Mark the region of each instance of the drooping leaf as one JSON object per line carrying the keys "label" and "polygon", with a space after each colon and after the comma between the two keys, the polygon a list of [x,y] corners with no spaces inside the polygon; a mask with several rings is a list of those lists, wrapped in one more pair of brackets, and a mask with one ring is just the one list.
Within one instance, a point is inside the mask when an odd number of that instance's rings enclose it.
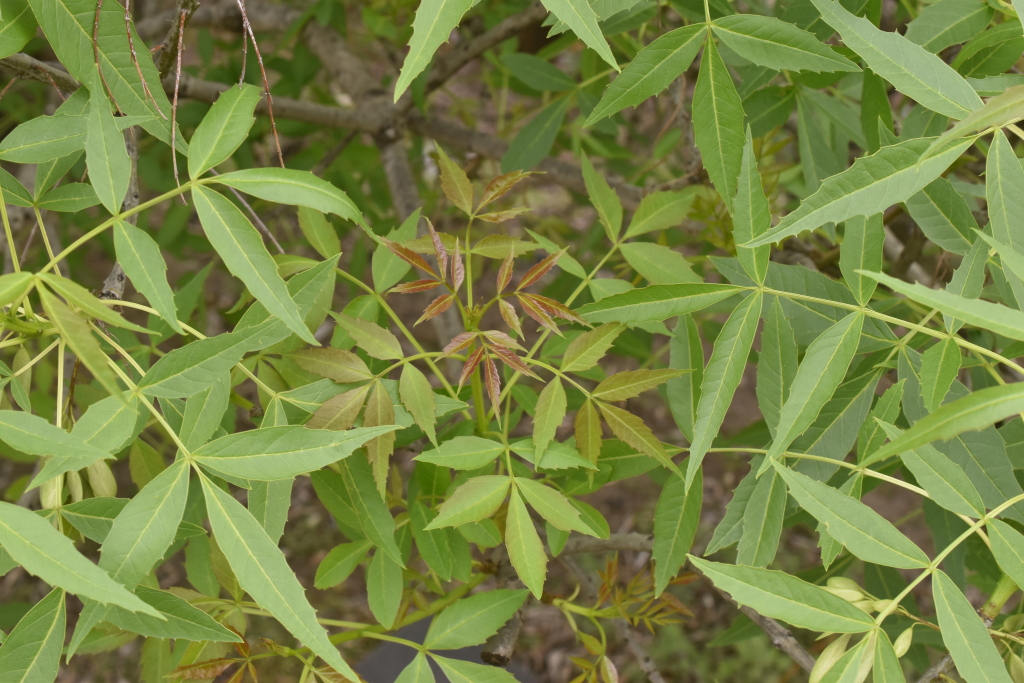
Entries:
{"label": "drooping leaf", "polygon": [[737,602],[751,607],[763,615],[783,620],[792,625],[820,632],[856,633],[870,631],[874,625],[873,619],[859,608],[819,587],[782,572],[716,563],[689,556],[690,562],[719,588],[729,593]]}
{"label": "drooping leaf", "polygon": [[357,677],[328,638],[326,632],[317,622],[315,612],[307,600],[302,588],[281,552],[259,524],[240,503],[205,477],[201,477],[210,522],[218,544],[242,587],[258,604],[269,612],[298,639],[337,671],[354,681]]}
{"label": "drooping leaf", "polygon": [[691,315],[682,315],[678,319],[670,344],[669,367],[690,371],[667,381],[666,387],[666,397],[675,422],[688,441],[692,441],[694,424],[696,420],[696,409],[699,401],[701,384],[703,379],[704,363],[703,349],[696,324]]}
{"label": "drooping leaf", "polygon": [[787,499],[786,485],[782,478],[773,470],[769,470],[759,478],[744,511],[742,532],[737,549],[737,564],[756,567],[766,567],[774,561],[780,540]]}
{"label": "drooping leaf", "polygon": [[385,552],[377,551],[373,556],[366,570],[366,577],[368,602],[371,612],[381,625],[389,629],[394,622],[401,606],[403,589],[402,567],[388,556]]}
{"label": "drooping leaf", "polygon": [[160,613],[159,619],[147,615],[129,612],[119,607],[112,607],[105,613],[105,619],[119,628],[149,637],[172,638],[191,641],[240,642],[240,637],[235,633],[216,621],[204,611],[190,604],[184,599],[168,592],[141,586],[136,589],[136,594]]}
{"label": "drooping leaf", "polygon": [[622,226],[623,208],[620,200],[603,175],[597,172],[587,156],[583,154],[582,161],[583,175],[588,194],[604,227],[609,240],[613,242],[617,241]]}
{"label": "drooping leaf", "polygon": [[298,211],[298,221],[300,229],[307,240],[319,254],[327,258],[337,255],[341,253],[341,246],[339,237],[332,224],[322,212],[305,206],[299,206]]}

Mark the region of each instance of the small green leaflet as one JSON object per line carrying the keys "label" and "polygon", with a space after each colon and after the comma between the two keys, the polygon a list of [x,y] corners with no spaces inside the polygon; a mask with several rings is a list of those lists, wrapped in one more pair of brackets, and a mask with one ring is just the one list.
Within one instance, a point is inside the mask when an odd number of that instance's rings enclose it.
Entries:
{"label": "small green leaflet", "polygon": [[128,188],[131,165],[126,149],[123,135],[118,128],[110,111],[110,102],[98,79],[94,77],[94,83],[90,87],[89,124],[87,128],[85,144],[87,165],[89,177],[97,195],[110,213],[115,215],[120,212]]}
{"label": "small green leaflet", "polygon": [[712,32],[737,54],[757,64],[776,70],[827,72],[858,71],[857,66],[817,40],[814,35],[794,25],[774,17],[751,14],[736,14],[717,19],[712,22]]}
{"label": "small green leaflet", "polygon": [[697,529],[703,497],[703,472],[699,470],[693,481],[688,488],[684,480],[678,477],[670,477],[664,486],[659,497],[654,516],[654,539],[652,554],[655,564],[654,574],[656,595],[660,595],[679,571],[685,562]]}
{"label": "small green leaflet", "polygon": [[941,405],[961,367],[961,355],[960,348],[952,338],[947,338],[928,348],[922,356],[921,377],[921,391],[925,409],[932,413]]}
{"label": "small green leaflet", "polygon": [[374,554],[366,570],[366,579],[368,602],[371,612],[380,624],[389,630],[393,624],[401,607],[403,588],[402,567],[388,556],[385,552],[378,550]]}
{"label": "small green leaflet", "polygon": [[987,524],[993,553],[999,565],[1008,576],[1016,582],[1024,583],[1024,536],[1006,523],[992,518]]}
{"label": "small green leaflet", "polygon": [[413,460],[429,463],[440,466],[463,470],[472,470],[480,468],[488,464],[504,452],[505,448],[501,443],[475,436],[458,436],[443,443],[438,448],[418,454]]}
{"label": "small green leaflet", "polygon": [[486,475],[473,478],[458,488],[441,507],[438,515],[426,528],[435,529],[447,526],[457,526],[489,517],[503,503],[512,479],[506,476]]}
{"label": "small green leaflet", "polygon": [[541,0],[543,6],[558,19],[565,23],[585,44],[596,52],[606,62],[615,69],[620,70],[609,46],[600,29],[597,16],[587,0]]}
{"label": "small green leaflet", "polygon": [[34,605],[19,621],[0,646],[0,672],[5,683],[52,683],[58,674],[61,652],[65,638],[66,608],[65,591],[55,587],[48,595]]}
{"label": "small green leaflet", "polygon": [[372,542],[368,540],[361,540],[336,546],[322,560],[317,570],[315,580],[315,586],[322,590],[332,587],[346,580],[362,561],[373,546]]}
{"label": "small green leaflet", "polygon": [[185,334],[177,318],[174,294],[166,279],[166,264],[162,256],[158,245],[147,233],[125,221],[116,221],[114,231],[115,247],[118,259],[132,283],[146,298],[167,324],[178,334]]}
{"label": "small green leaflet", "polygon": [[474,0],[421,0],[412,23],[412,36],[409,42],[409,52],[407,53],[394,89],[394,102],[398,100],[417,76],[427,68],[434,54],[443,43],[447,42],[452,31],[457,27],[463,16],[474,4]]}
{"label": "small green leaflet", "polygon": [[505,542],[510,561],[525,586],[539,599],[543,592],[543,587],[546,575],[547,555],[530,515],[518,491],[513,490],[510,499],[505,528]]}
{"label": "small green leaflet", "polygon": [[700,151],[705,169],[729,211],[733,212],[733,202],[736,195],[744,144],[743,107],[732,78],[713,41],[709,40],[706,44],[694,92],[692,109],[694,140]]}
{"label": "small green leaflet", "polygon": [[424,647],[434,650],[451,650],[480,644],[484,642],[509,620],[522,605],[529,592],[525,590],[496,589],[488,592],[476,594],[462,599],[448,607],[433,619],[424,641]]}

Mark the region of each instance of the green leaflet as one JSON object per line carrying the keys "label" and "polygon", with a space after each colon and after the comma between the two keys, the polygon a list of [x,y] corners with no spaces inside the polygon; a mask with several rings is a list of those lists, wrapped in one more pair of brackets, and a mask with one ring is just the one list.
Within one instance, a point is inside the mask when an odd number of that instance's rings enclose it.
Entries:
{"label": "green leaflet", "polygon": [[540,91],[552,91],[557,92],[573,89],[576,84],[573,79],[557,67],[547,61],[531,54],[517,53],[508,53],[501,56],[501,63],[511,71],[514,76],[533,89]]}
{"label": "green leaflet", "polygon": [[528,591],[518,590],[497,589],[484,593],[479,593],[459,600],[444,610],[432,620],[424,641],[424,647],[435,650],[451,650],[480,644],[484,642],[509,620],[522,605],[528,595]]}
{"label": "green leaflet", "polygon": [[256,106],[262,96],[260,89],[252,85],[242,84],[238,87],[233,87],[223,91],[196,129],[190,144],[191,152],[188,158],[188,169],[190,178],[194,180],[202,176],[205,172],[226,160],[246,139],[254,120],[253,115]]}
{"label": "green leaflet", "polygon": [[[1019,212],[1024,210],[1024,171],[1014,153],[1012,146],[1002,131],[996,131],[989,153],[986,169],[986,195],[992,236],[995,241],[1008,245],[1016,254],[1024,254],[1024,240],[1016,229]],[[1004,274],[1018,303],[1024,301],[1024,278],[1013,269],[1004,267]]]}
{"label": "green leaflet", "polygon": [[0,652],[0,672],[5,683],[50,683],[55,680],[58,673],[62,647],[65,637],[66,611],[65,591],[55,588],[25,614],[3,642]]}
{"label": "green leaflet", "polygon": [[506,670],[498,667],[442,657],[431,654],[431,656],[451,683],[515,683],[516,678]]}
{"label": "green leaflet", "polygon": [[508,476],[486,475],[473,478],[454,491],[441,507],[438,516],[425,528],[429,530],[449,526],[457,526],[489,517],[504,502],[511,480]]}
{"label": "green leaflet", "polygon": [[1001,128],[1018,120],[1024,116],[1024,86],[1015,86],[1007,89],[1003,92],[987,101],[983,107],[974,111],[968,116],[940,136],[933,144],[933,149],[940,149],[949,141],[993,127]]}
{"label": "green leaflet", "polygon": [[3,25],[0,29],[0,58],[7,57],[20,51],[30,39],[36,35],[37,24],[34,16],[26,0],[7,0],[4,4],[4,10]]}
{"label": "green leaflet", "polygon": [[690,264],[681,253],[663,245],[647,242],[631,242],[620,245],[620,251],[628,263],[642,276],[652,284],[698,283],[703,281],[694,273]]}
{"label": "green leaflet", "polygon": [[655,562],[654,577],[656,594],[662,593],[684,564],[696,533],[703,497],[703,472],[699,470],[688,488],[682,478],[670,477],[666,482],[660,494],[654,515],[654,541],[652,551],[652,556]]}
{"label": "green leaflet", "polygon": [[619,68],[609,46],[600,29],[597,16],[587,0],[542,0],[543,6],[558,19],[565,23],[586,45],[598,53],[602,59],[615,69]]}
{"label": "green leaflet", "polygon": [[[29,0],[30,5],[59,61],[78,81],[87,85],[98,79],[96,70],[97,56],[105,81],[122,112],[129,116],[143,116],[147,119],[141,124],[147,131],[169,144],[170,138],[170,103],[159,83],[159,76],[152,60],[140,59],[133,63],[126,30],[123,10],[106,3],[99,7],[90,0]],[[159,117],[139,80],[136,65],[140,68],[151,93],[164,117]],[[130,29],[136,50],[145,44],[136,33],[133,25]],[[98,40],[94,50],[94,23],[98,13],[99,23],[96,33]],[[178,151],[185,153],[187,148],[179,134]]]}
{"label": "green leaflet", "polygon": [[587,156],[582,155],[582,168],[585,185],[589,196],[605,229],[606,234],[611,242],[616,242],[621,231],[623,212],[621,201],[604,176],[597,172]]}
{"label": "green leaflet", "polygon": [[547,557],[546,552],[527,509],[517,490],[513,490],[510,497],[505,529],[505,542],[510,561],[525,586],[539,599],[542,594],[546,573]]}
{"label": "green leaflet", "polygon": [[396,336],[388,330],[370,321],[331,311],[331,315],[346,332],[352,337],[362,350],[372,357],[384,360],[397,360],[402,358],[403,354],[400,343]]}
{"label": "green leaflet", "polygon": [[166,279],[166,264],[162,256],[158,245],[147,233],[124,221],[117,221],[114,230],[115,247],[118,260],[135,287],[143,294],[165,322],[178,334],[185,334],[177,318],[174,294]]}
{"label": "green leaflet", "polygon": [[206,444],[193,452],[193,459],[207,469],[222,476],[267,481],[285,479],[316,470],[347,457],[356,449],[371,439],[394,431],[398,425],[365,427],[343,431],[308,429],[302,426],[290,425],[265,428],[227,435]]}
{"label": "green leaflet", "polygon": [[994,14],[994,9],[982,0],[940,0],[934,4],[926,6],[917,17],[908,23],[905,38],[936,54],[950,45],[966,42],[987,27]]}
{"label": "green leaflet", "polygon": [[957,254],[966,254],[975,240],[971,229],[976,229],[978,225],[964,198],[953,187],[949,180],[939,177],[906,200],[905,204],[910,215],[929,239],[944,249]]}
{"label": "green leaflet", "polygon": [[775,468],[786,482],[790,493],[804,509],[824,524],[828,533],[845,546],[856,556],[868,562],[900,568],[918,568],[928,566],[928,558],[918,547],[879,514],[860,501],[845,495],[828,485],[811,479],[776,462]]}
{"label": "green leaflet", "polygon": [[417,455],[414,460],[448,468],[472,470],[484,467],[504,452],[504,446],[499,442],[475,436],[458,436],[443,443],[437,448]]}
{"label": "green leaflet", "polygon": [[704,373],[694,429],[694,438],[691,444],[686,473],[687,486],[692,482],[723,421],[745,368],[762,309],[763,295],[759,292],[755,292],[737,305],[719,334],[710,359]]}
{"label": "green leaflet", "polygon": [[305,206],[299,206],[298,211],[298,220],[301,231],[308,241],[320,255],[326,258],[330,258],[341,253],[341,244],[334,227],[323,213]]}
{"label": "green leaflet", "polygon": [[200,477],[211,525],[218,544],[242,587],[258,604],[269,612],[301,642],[341,674],[352,679],[357,678],[316,620],[316,614],[307,600],[302,588],[281,552],[259,524],[240,503],[205,477]]}
{"label": "green leaflet", "polygon": [[873,660],[873,669],[874,683],[906,683],[906,679],[899,661],[888,635],[880,628],[875,634],[875,644]]}
{"label": "green leaflet", "polygon": [[867,458],[867,462],[877,461],[937,440],[949,439],[961,433],[985,428],[1000,420],[1010,417],[1024,410],[1024,386],[1016,383],[989,387],[975,391],[964,397],[943,405],[939,409],[915,422],[912,427]]}
{"label": "green leaflet", "polygon": [[220,642],[241,642],[241,637],[216,621],[204,611],[190,604],[182,598],[168,592],[141,586],[136,589],[136,594],[160,613],[159,619],[146,615],[129,612],[117,607],[108,608],[104,619],[124,630],[149,637],[170,638],[201,642],[209,641]]}
{"label": "green leaflet", "polygon": [[523,127],[510,143],[508,151],[501,158],[501,171],[505,173],[516,170],[527,170],[537,165],[549,152],[561,127],[572,99],[566,95],[553,101],[533,117],[529,123]]}
{"label": "green leaflet", "polygon": [[756,392],[759,408],[774,439],[776,433],[782,408],[787,398],[798,368],[798,350],[792,328],[777,297],[770,306],[760,337],[761,350],[758,356]]}
{"label": "green leaflet", "polygon": [[221,423],[229,404],[231,389],[231,375],[226,372],[209,387],[189,398],[186,402],[181,427],[178,432],[179,437],[190,452],[195,450],[204,444],[214,435]]}
{"label": "green leaflet", "polygon": [[743,115],[743,106],[731,76],[713,41],[708,40],[706,46],[693,96],[693,125],[695,142],[701,153],[704,167],[728,209],[732,213],[744,148]]}
{"label": "green leaflet", "polygon": [[[8,410],[0,411],[0,425],[3,431],[3,440],[11,446],[21,451],[32,455],[56,457],[56,465],[44,467],[31,483],[30,488],[37,486],[47,479],[72,469],[80,469],[97,460],[111,457],[108,452],[84,442],[80,437],[69,433],[30,413]],[[69,463],[65,469],[60,469],[64,463]],[[40,478],[45,474],[47,478]]]}
{"label": "green leaflet", "polygon": [[588,127],[628,106],[636,106],[648,98],[661,92],[689,67],[706,38],[706,24],[695,24],[671,31],[659,37],[639,52],[632,62],[627,65],[607,89],[599,102],[587,119],[584,125]]}
{"label": "green leaflet", "polygon": [[386,628],[390,628],[395,620],[401,605],[403,589],[402,566],[390,558],[385,552],[378,550],[374,554],[366,570],[366,578],[368,601],[371,612],[380,624]]}
{"label": "green leaflet", "polygon": [[406,56],[394,89],[395,103],[418,75],[426,69],[437,49],[448,40],[450,34],[458,25],[466,11],[474,4],[472,0],[423,0],[416,11],[412,25],[413,33],[409,43],[409,51]]}
{"label": "green leaflet", "polygon": [[436,406],[434,391],[426,376],[410,363],[403,366],[399,382],[399,391],[403,405],[413,416],[417,424],[423,431],[434,445],[438,444],[435,432],[436,418],[435,414]]}
{"label": "green leaflet", "polygon": [[[17,126],[0,142],[0,159],[16,163],[41,163],[62,158],[84,149],[86,136],[89,126],[89,117],[84,115],[63,115],[58,111],[55,115],[36,117]],[[9,190],[4,186],[5,193]]]}
{"label": "green leaflet", "polygon": [[751,14],[736,14],[712,21],[712,32],[737,54],[756,64],[776,70],[828,72],[857,71],[857,66],[817,40],[814,35],[792,24],[774,17]]}
{"label": "green leaflet", "polygon": [[533,440],[535,458],[539,461],[554,438],[557,428],[561,425],[565,418],[567,403],[566,395],[560,379],[556,377],[544,387],[539,396],[534,417]]}
{"label": "green leaflet", "polygon": [[835,0],[811,0],[826,22],[839,32],[845,44],[863,58],[870,68],[895,86],[899,91],[932,110],[960,120],[982,105],[980,98],[965,80],[937,56],[895,32],[881,31],[868,20],[856,17]]}
{"label": "green leaflet", "polygon": [[112,215],[120,212],[128,188],[131,165],[126,149],[123,135],[116,125],[110,110],[110,103],[98,80],[94,78],[94,83],[90,87],[91,96],[85,144],[87,166],[91,183],[101,201]]}
{"label": "green leaflet", "polygon": [[694,424],[696,420],[696,410],[700,395],[700,386],[703,380],[704,362],[703,350],[698,330],[692,316],[685,314],[679,317],[670,342],[669,367],[676,369],[690,371],[669,380],[666,384],[666,398],[675,422],[688,441],[692,441]]}
{"label": "green leaflet", "polygon": [[424,652],[418,652],[414,658],[401,672],[394,683],[435,683],[435,678],[426,655]]}
{"label": "green leaflet", "polygon": [[1019,581],[1024,584],[1024,536],[1006,523],[996,519],[988,520],[988,531],[993,553],[1000,567],[1015,582]]}
{"label": "green leaflet", "polygon": [[[385,292],[400,281],[411,268],[410,264],[400,258],[383,245],[379,244],[375,247],[372,259],[372,273],[374,286],[377,292]],[[416,238],[416,227],[420,220],[420,210],[416,209],[400,226],[392,230],[387,234],[387,238],[395,242],[404,242]]]}
{"label": "green leaflet", "polygon": [[759,478],[744,511],[742,533],[738,543],[736,564],[757,567],[766,567],[774,560],[780,540],[787,499],[786,484],[774,470],[770,470]]}
{"label": "green leaflet", "polygon": [[582,333],[570,342],[563,355],[561,369],[565,372],[581,372],[591,369],[604,356],[611,347],[617,337],[626,329],[624,325],[612,323],[606,323],[592,330]]}
{"label": "green leaflet", "polygon": [[813,111],[808,105],[801,89],[797,95],[797,130],[799,138],[798,143],[801,165],[807,192],[815,192],[820,188],[822,180],[835,175],[842,170],[823,129]]}
{"label": "green leaflet", "polygon": [[850,168],[823,181],[820,188],[771,230],[744,246],[756,247],[778,241],[829,222],[839,223],[855,216],[868,216],[884,212],[889,206],[907,200],[934,180],[973,143],[973,139],[963,141],[948,150],[927,158],[923,157],[933,139],[919,138],[881,148],[878,152],[870,156],[858,158]]}
{"label": "green leaflet", "polygon": [[296,311],[296,306],[289,293],[286,285],[278,273],[276,265],[264,245],[262,238],[239,208],[220,194],[201,186],[194,186],[192,192],[198,214],[206,235],[230,271],[242,281],[257,300],[265,306],[269,312],[287,325],[289,329],[311,344],[318,344]]}
{"label": "green leaflet", "polygon": [[696,197],[696,192],[684,190],[676,192],[653,192],[647,195],[642,199],[627,228],[625,236],[628,238],[654,231],[658,231],[678,225],[686,216]]}
{"label": "green leaflet", "polygon": [[921,376],[922,380],[921,392],[925,407],[928,412],[933,412],[941,405],[961,367],[961,353],[959,347],[953,339],[949,338],[940,341],[926,350],[922,357]]}
{"label": "green leaflet", "polygon": [[251,488],[248,494],[248,510],[266,531],[271,540],[278,542],[283,534],[291,501],[293,478],[268,481],[250,481]]}
{"label": "green leaflet", "polygon": [[581,307],[577,312],[590,322],[612,322],[635,323],[650,321],[661,321],[675,316],[701,310],[742,290],[732,285],[712,284],[676,284],[672,285],[653,285],[643,288],[629,290],[603,298],[599,301]]}
{"label": "green leaflet", "polygon": [[[771,228],[771,216],[768,201],[764,194],[756,159],[754,153],[750,127],[747,127],[733,213],[733,239],[738,244],[748,243]],[[767,271],[770,247],[763,246],[754,248],[737,247],[737,258],[747,274],[759,284],[763,284]]]}
{"label": "green leaflet", "polygon": [[689,556],[690,562],[719,588],[729,593],[737,602],[751,607],[763,615],[783,620],[792,625],[820,632],[856,633],[869,631],[875,626],[871,617],[848,602],[819,587],[782,572],[716,563]]}
{"label": "green leaflet", "polygon": [[322,590],[332,587],[346,580],[362,561],[373,546],[372,542],[368,540],[362,540],[335,546],[324,558],[318,567],[315,579],[315,586]]}
{"label": "green leaflet", "polygon": [[821,334],[808,348],[799,366],[787,399],[780,412],[778,428],[765,462],[760,469],[763,474],[768,464],[786,450],[796,437],[803,432],[813,423],[819,412],[843,380],[859,344],[864,316],[858,312],[849,315]]}
{"label": "green leaflet", "polygon": [[968,681],[984,681],[994,683],[1011,683],[1010,677],[984,623],[963,594],[945,573],[937,570],[933,573],[932,583],[938,621],[945,644],[960,674]]}
{"label": "green leaflet", "polygon": [[0,544],[11,557],[28,571],[51,585],[60,587],[69,592],[107,604],[119,605],[131,611],[139,611],[156,616],[155,610],[125,589],[105,572],[79,553],[68,538],[57,532],[48,521],[26,509],[6,502],[0,502]]}
{"label": "green leaflet", "polygon": [[866,305],[876,288],[876,282],[857,273],[858,270],[881,271],[883,266],[883,247],[885,234],[882,214],[877,214],[869,218],[861,216],[854,217],[846,221],[840,257],[840,268],[846,281],[858,302],[862,305]]}
{"label": "green leaflet", "polygon": [[563,494],[551,487],[523,477],[518,477],[515,483],[515,488],[536,512],[550,524],[556,528],[566,532],[575,531],[593,536],[597,535],[590,528],[581,517],[579,512]]}
{"label": "green leaflet", "polygon": [[267,201],[308,207],[326,213],[332,213],[344,219],[363,225],[362,214],[349,197],[330,183],[306,171],[273,167],[240,170],[222,174],[210,179],[214,182],[228,186]]}
{"label": "green leaflet", "polygon": [[[365,535],[373,542],[375,546],[388,554],[394,562],[404,567],[401,552],[395,540],[395,522],[388,508],[377,490],[368,460],[364,458],[351,458],[340,462],[340,477],[332,476],[323,477],[336,489],[339,484],[345,488],[345,496],[349,496],[349,504]],[[352,517],[348,516],[341,521],[351,523]],[[316,474],[327,475],[327,470]]]}
{"label": "green leaflet", "polygon": [[[937,504],[957,514],[976,517],[984,513],[985,506],[979,493],[969,478],[960,467],[943,454],[927,444],[913,450],[904,451],[900,456],[917,481]],[[879,422],[882,428],[889,437],[895,439],[903,432],[889,423]]]}

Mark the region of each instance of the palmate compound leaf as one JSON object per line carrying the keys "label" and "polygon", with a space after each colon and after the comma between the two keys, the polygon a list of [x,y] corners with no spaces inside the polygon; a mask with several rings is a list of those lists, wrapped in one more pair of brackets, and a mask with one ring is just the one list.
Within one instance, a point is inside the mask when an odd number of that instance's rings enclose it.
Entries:
{"label": "palmate compound leaf", "polygon": [[821,632],[854,633],[866,632],[874,628],[874,621],[870,616],[850,603],[817,586],[779,571],[710,562],[690,555],[688,559],[699,571],[719,588],[729,593],[738,603],[750,606],[762,615],[782,620],[794,626]]}
{"label": "palmate compound leaf", "polygon": [[217,542],[241,586],[258,604],[269,612],[301,642],[337,671],[353,681],[357,677],[328,638],[326,632],[317,622],[316,613],[306,598],[302,587],[279,549],[249,512],[229,494],[218,487],[205,476],[200,476],[210,521]]}
{"label": "palmate compound leaf", "polygon": [[947,150],[928,158],[924,156],[934,138],[918,138],[883,147],[873,155],[857,159],[849,169],[822,181],[820,188],[777,225],[759,237],[741,246],[754,247],[772,243],[808,230],[813,230],[826,223],[839,223],[855,216],[871,216],[883,212],[894,204],[905,201],[936,179],[974,142],[973,138],[961,141]]}
{"label": "palmate compound leaf", "polygon": [[365,427],[343,431],[308,429],[302,426],[292,425],[253,430],[227,435],[202,446],[192,454],[195,461],[211,472],[236,478],[269,481],[284,479],[316,470],[347,457],[356,449],[375,437],[395,431],[399,426],[393,425]]}
{"label": "palmate compound leaf", "polygon": [[932,588],[935,601],[937,617],[943,640],[957,668],[958,673],[969,683],[1011,683],[1011,679],[985,624],[964,595],[944,572],[937,570],[932,575]]}
{"label": "palmate compound leaf", "polygon": [[899,531],[887,520],[863,503],[821,482],[816,481],[783,465],[775,463],[776,469],[788,485],[790,493],[806,511],[824,524],[829,534],[849,549],[853,554],[867,562],[899,568],[913,568],[928,567],[929,561],[923,551]]}

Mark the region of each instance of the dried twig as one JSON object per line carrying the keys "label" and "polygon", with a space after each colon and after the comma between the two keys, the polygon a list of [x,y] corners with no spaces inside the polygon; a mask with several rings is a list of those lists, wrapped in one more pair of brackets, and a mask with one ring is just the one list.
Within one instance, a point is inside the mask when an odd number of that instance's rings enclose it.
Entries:
{"label": "dried twig", "polygon": [[103,0],[97,0],[94,18],[93,35],[93,45],[94,59],[100,80],[118,112],[121,113],[121,110],[112,91],[107,82],[101,66],[98,42],[99,24],[100,22]]}
{"label": "dried twig", "polygon": [[243,60],[239,86],[244,82],[245,72],[245,60],[247,40],[246,33],[251,41],[256,55],[260,70],[262,79],[268,115],[279,161],[281,168],[285,167],[282,151],[273,112],[273,101],[266,72],[260,51],[251,25],[247,15],[244,0],[237,0],[242,19],[244,31],[243,38]]}
{"label": "dried twig", "polygon": [[805,671],[811,671],[815,663],[815,659],[792,635],[787,629],[774,619],[763,616],[748,606],[740,606],[739,609],[760,627],[769,637],[775,647],[787,655]]}
{"label": "dried twig", "polygon": [[666,683],[652,657],[639,641],[633,628],[623,619],[616,619],[614,623],[618,636],[624,640],[650,683]]}
{"label": "dried twig", "polygon": [[180,185],[177,163],[176,136],[176,117],[180,84],[181,70],[182,54],[184,50],[183,39],[184,28],[188,17],[188,12],[184,9],[179,10],[178,36],[176,48],[177,55],[172,106],[171,135],[171,150],[173,170],[175,180],[178,188]]}
{"label": "dried twig", "polygon": [[[151,30],[159,26],[158,31],[167,31],[166,37],[159,47],[164,48],[157,63],[159,75],[161,80],[165,79],[170,73],[175,64],[175,59],[178,54],[178,47],[182,33],[179,29],[182,11],[186,14],[185,22],[186,26],[198,10],[200,5],[198,0],[178,0],[176,9],[161,17],[146,20],[142,22],[136,23],[136,30],[143,38],[150,37],[156,34]],[[144,25],[150,26],[150,31],[142,31]],[[167,29],[163,29],[167,24],[171,26]]]}
{"label": "dried twig", "polygon": [[143,87],[144,92],[146,96],[152,103],[157,112],[162,118],[166,119],[150,89],[141,69],[141,65],[138,59],[133,40],[130,7],[131,0],[125,0],[125,13],[124,17],[125,25],[125,29],[128,41],[132,62],[136,69],[137,75]]}
{"label": "dried twig", "polygon": [[925,671],[916,683],[931,683],[943,677],[954,668],[954,663],[948,652]]}

